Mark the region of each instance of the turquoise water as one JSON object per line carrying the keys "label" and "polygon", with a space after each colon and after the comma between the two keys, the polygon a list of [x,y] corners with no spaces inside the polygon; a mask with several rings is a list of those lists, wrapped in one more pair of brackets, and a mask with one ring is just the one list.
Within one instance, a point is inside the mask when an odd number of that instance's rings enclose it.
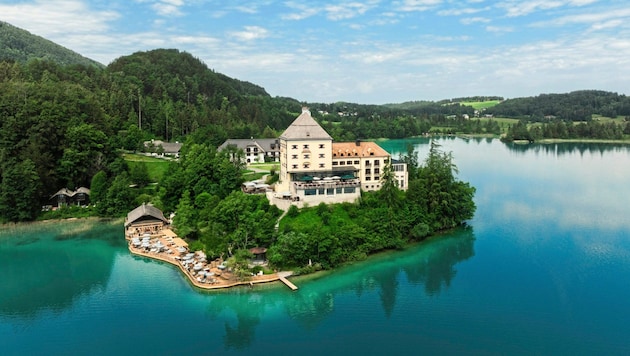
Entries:
{"label": "turquoise water", "polygon": [[[630,149],[622,146],[576,144],[509,146],[494,140],[441,139],[442,149],[453,152],[461,177],[476,186],[477,214],[467,227],[438,236],[400,252],[388,252],[313,280],[295,280],[300,289],[295,293],[280,284],[210,293],[193,290],[173,266],[129,255],[125,245],[122,226],[73,222],[37,225],[0,231],[0,344],[3,354],[228,354],[232,353],[297,354],[629,354],[630,302]],[[410,142],[415,144],[422,160],[428,149],[428,140],[389,141],[382,145],[396,156]]]}

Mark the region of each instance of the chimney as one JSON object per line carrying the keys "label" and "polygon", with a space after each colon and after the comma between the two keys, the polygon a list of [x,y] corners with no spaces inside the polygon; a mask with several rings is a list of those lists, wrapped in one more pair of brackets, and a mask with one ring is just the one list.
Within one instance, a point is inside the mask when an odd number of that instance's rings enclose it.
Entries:
{"label": "chimney", "polygon": [[360,139],[356,139],[355,141],[355,145],[358,146],[362,145],[361,144],[361,140]]}

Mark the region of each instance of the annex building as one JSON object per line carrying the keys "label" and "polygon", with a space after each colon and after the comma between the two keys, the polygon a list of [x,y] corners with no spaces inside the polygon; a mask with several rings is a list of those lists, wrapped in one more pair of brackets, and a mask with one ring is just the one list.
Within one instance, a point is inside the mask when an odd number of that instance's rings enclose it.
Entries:
{"label": "annex building", "polygon": [[[327,203],[353,202],[360,197],[361,190],[372,191],[381,189],[381,175],[391,159],[390,155],[376,143],[359,141],[334,143],[332,138],[315,120],[307,108],[303,108],[302,112],[282,134],[279,138],[279,152],[280,166],[279,179],[275,187],[274,200],[287,200],[300,206],[305,203],[316,205],[322,202]],[[405,164],[392,160],[392,168],[400,189],[407,189],[408,175]]]}

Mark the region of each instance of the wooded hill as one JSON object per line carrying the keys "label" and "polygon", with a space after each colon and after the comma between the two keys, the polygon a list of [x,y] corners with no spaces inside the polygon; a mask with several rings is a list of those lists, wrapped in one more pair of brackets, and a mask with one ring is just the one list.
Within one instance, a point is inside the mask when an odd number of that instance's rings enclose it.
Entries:
{"label": "wooded hill", "polygon": [[[497,123],[463,119],[465,114],[474,119],[474,108],[450,100],[442,102],[419,102],[414,104],[368,105],[342,102],[332,103],[308,103],[285,97],[272,97],[260,86],[217,73],[191,54],[174,49],[158,49],[120,57],[104,68],[91,61],[82,64],[54,55],[61,47],[49,49],[50,42],[3,23],[0,29],[7,44],[0,47],[0,61],[0,214],[0,220],[32,220],[56,191],[63,187],[74,189],[81,186],[89,187],[97,172],[104,173],[98,179],[110,190],[109,204],[103,211],[111,215],[124,214],[135,200],[125,195],[125,186],[134,183],[124,162],[120,157],[119,150],[143,150],[142,142],[154,138],[173,142],[202,143],[215,148],[228,138],[276,137],[300,114],[302,105],[309,106],[313,114],[336,141],[384,137],[401,138],[423,134],[438,126],[445,132],[498,133]],[[623,114],[627,99],[624,95],[601,92],[582,92],[580,101],[562,101],[562,105],[571,105],[571,111],[588,110],[611,107]],[[502,107],[523,102],[513,98],[492,108],[498,114]],[[529,106],[537,106],[540,99],[521,99],[527,101]],[[513,111],[514,116],[524,111]],[[458,98],[464,101],[475,98]]]}
{"label": "wooded hill", "polygon": [[34,35],[27,31],[14,26],[5,22],[0,21],[0,61],[14,61],[24,63],[32,59],[47,60],[63,65],[76,65],[74,64],[89,66],[104,67],[102,64],[81,55],[75,52],[39,36]]}
{"label": "wooded hill", "polygon": [[487,109],[486,113],[502,117],[522,119],[539,122],[553,120],[576,121],[590,121],[595,114],[611,118],[619,116],[630,117],[630,97],[610,92],[594,90],[583,90],[562,94],[543,94],[533,97],[518,98],[505,100],[493,107]]}

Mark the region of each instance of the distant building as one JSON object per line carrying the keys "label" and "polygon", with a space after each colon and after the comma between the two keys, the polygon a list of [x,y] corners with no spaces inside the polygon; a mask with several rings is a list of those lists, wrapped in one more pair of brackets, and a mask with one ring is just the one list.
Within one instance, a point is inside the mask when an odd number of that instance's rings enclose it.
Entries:
{"label": "distant building", "polygon": [[153,140],[144,142],[144,147],[152,153],[162,156],[172,156],[178,158],[183,144],[178,142],[170,143],[171,142],[166,142],[159,140]]}
{"label": "distant building", "polygon": [[250,139],[228,139],[223,144],[218,147],[219,150],[223,150],[229,146],[233,146],[243,151],[244,155],[244,163],[249,164],[253,163],[274,162],[280,162],[280,152],[278,139],[256,139],[252,138]]}
{"label": "distant building", "polygon": [[62,188],[50,197],[53,207],[60,207],[72,205],[85,206],[89,204],[90,189],[84,187],[80,187],[75,191],[66,188]]}

